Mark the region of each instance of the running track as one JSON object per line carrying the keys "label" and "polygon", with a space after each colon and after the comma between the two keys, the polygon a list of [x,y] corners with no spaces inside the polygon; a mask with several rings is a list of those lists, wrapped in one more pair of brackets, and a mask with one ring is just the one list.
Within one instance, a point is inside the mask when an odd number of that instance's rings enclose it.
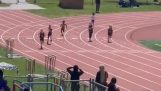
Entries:
{"label": "running track", "polygon": [[[139,45],[134,41],[130,40],[130,34],[136,30],[141,28],[145,28],[149,26],[157,25],[161,24],[161,12],[147,12],[133,13],[107,14],[109,15],[104,14],[100,14],[96,16],[95,30],[94,29],[93,42],[88,44],[88,34],[87,29],[90,18],[90,16],[86,16],[66,17],[58,19],[49,19],[31,14],[23,11],[11,11],[0,11],[0,42],[3,46],[5,43],[4,39],[11,38],[15,39],[15,52],[27,57],[31,58],[36,59],[38,63],[44,64],[44,56],[46,55],[53,54],[57,56],[56,68],[61,70],[65,70],[69,66],[76,64],[78,64],[85,72],[81,79],[95,78],[96,73],[100,64],[104,64],[109,74],[108,82],[110,81],[111,77],[115,76],[118,80],[118,85],[122,91],[147,91],[145,90],[154,91],[160,91],[161,87],[161,54],[157,52],[147,49]],[[53,41],[52,45],[44,45],[44,50],[38,50],[39,46],[38,33],[40,29],[44,29],[47,34],[47,28],[50,23],[54,30]],[[109,24],[113,24],[114,30],[113,43],[107,43],[106,29],[107,29]],[[67,20],[68,28],[63,39],[60,35],[59,23],[61,23],[62,19]]]}

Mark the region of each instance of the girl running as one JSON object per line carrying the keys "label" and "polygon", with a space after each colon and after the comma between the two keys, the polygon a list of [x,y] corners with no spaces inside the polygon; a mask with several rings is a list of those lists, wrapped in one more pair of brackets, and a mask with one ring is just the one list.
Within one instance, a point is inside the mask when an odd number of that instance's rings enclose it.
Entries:
{"label": "girl running", "polygon": [[61,26],[60,24],[61,30],[61,36],[64,36],[65,29],[67,29],[67,23],[66,25],[65,20],[63,20]]}
{"label": "girl running", "polygon": [[53,28],[52,30],[51,25],[49,25],[48,29],[48,33],[47,44],[50,45],[49,43],[49,39],[51,43],[52,41],[52,32]]}
{"label": "girl running", "polygon": [[111,38],[112,40],[113,30],[111,24],[108,29],[108,43],[112,43],[112,41]]}
{"label": "girl running", "polygon": [[93,26],[91,22],[88,27],[89,35],[89,42],[92,42],[91,38],[93,33]]}
{"label": "girl running", "polygon": [[43,49],[42,45],[44,42],[45,32],[44,34],[43,29],[41,29],[39,35],[40,43],[40,47],[41,45],[40,49]]}

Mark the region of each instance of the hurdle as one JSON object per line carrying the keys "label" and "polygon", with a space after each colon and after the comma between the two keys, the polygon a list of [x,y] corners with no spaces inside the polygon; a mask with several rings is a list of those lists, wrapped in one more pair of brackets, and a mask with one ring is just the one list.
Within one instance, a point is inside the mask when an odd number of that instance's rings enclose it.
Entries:
{"label": "hurdle", "polygon": [[13,53],[14,43],[14,39],[9,38],[5,40],[6,44],[6,57],[11,58],[13,58]]}
{"label": "hurdle", "polygon": [[54,55],[47,55],[49,56],[45,56],[45,70],[46,74],[49,74],[55,72],[56,60],[56,56]]}
{"label": "hurdle", "polygon": [[27,59],[25,59],[26,61],[26,75],[28,75],[28,79],[27,80],[28,82],[32,82],[33,80],[32,76],[35,72],[35,60],[25,58]]}

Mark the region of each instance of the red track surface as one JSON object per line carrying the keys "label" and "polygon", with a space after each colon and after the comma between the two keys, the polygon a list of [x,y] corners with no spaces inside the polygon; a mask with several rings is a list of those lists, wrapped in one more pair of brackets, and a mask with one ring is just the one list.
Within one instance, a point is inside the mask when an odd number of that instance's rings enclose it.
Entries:
{"label": "red track surface", "polygon": [[[139,33],[135,34],[135,30],[148,30],[148,26],[154,25],[153,29],[160,26],[157,24],[161,24],[161,12],[127,13],[114,14],[102,15],[101,14],[96,16],[96,20],[94,34],[92,43],[87,42],[88,40],[88,34],[87,29],[90,18],[90,16],[86,16],[74,17],[58,19],[51,19],[51,20],[38,16],[22,11],[0,11],[0,43],[5,44],[4,40],[8,38],[15,38],[15,51],[18,53],[30,58],[36,59],[38,63],[44,63],[44,56],[49,54],[53,54],[57,56],[56,68],[63,70],[67,67],[71,65],[77,64],[86,72],[82,77],[82,79],[94,78],[100,64],[104,64],[106,66],[106,70],[109,72],[109,76],[108,81],[110,81],[111,77],[115,76],[118,80],[118,84],[121,90],[122,91],[146,91],[146,89],[152,91],[160,91],[161,87],[161,54],[157,52],[147,49],[137,44],[134,40],[133,42],[134,36],[130,33],[134,33],[136,37]],[[38,33],[41,28],[43,28],[47,34],[47,28],[49,24],[52,24],[54,31],[53,41],[52,45],[44,45],[44,50],[39,50],[39,44]],[[107,43],[106,32],[109,24],[113,24],[114,30],[113,43]],[[63,39],[60,35],[59,23],[61,23],[62,19],[66,20],[69,27]],[[144,34],[140,36],[144,36]]]}

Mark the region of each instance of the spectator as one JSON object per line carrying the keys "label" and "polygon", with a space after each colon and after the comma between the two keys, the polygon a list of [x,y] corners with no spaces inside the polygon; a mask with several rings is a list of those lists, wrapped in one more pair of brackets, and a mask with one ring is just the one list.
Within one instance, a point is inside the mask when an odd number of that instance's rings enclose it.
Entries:
{"label": "spectator", "polygon": [[[96,82],[105,86],[109,85],[107,83],[108,74],[105,70],[104,66],[102,64],[99,68],[99,70],[96,75]],[[97,86],[98,90],[99,91],[105,91],[105,88],[100,86]]]}
{"label": "spectator", "polygon": [[5,83],[4,79],[3,78],[3,72],[0,68],[0,90],[4,87]]}
{"label": "spectator", "polygon": [[0,89],[0,91],[10,91],[10,89],[7,84],[7,80],[3,80],[3,83]]}
{"label": "spectator", "polygon": [[116,88],[116,83],[117,81],[115,77],[114,76],[111,80],[111,81],[108,85],[108,91],[120,91],[120,90],[117,86]]}
{"label": "spectator", "polygon": [[96,13],[99,13],[100,5],[100,0],[95,0],[96,8]]}
{"label": "spectator", "polygon": [[0,77],[4,78],[3,77],[3,72],[0,68]]}
{"label": "spectator", "polygon": [[[74,67],[68,67],[67,70],[68,72],[71,76],[71,80],[80,80],[80,77],[84,72],[80,69],[79,68],[77,65],[72,66]],[[79,82],[77,81],[73,81],[71,84],[71,91],[79,91],[80,85],[79,87]]]}

